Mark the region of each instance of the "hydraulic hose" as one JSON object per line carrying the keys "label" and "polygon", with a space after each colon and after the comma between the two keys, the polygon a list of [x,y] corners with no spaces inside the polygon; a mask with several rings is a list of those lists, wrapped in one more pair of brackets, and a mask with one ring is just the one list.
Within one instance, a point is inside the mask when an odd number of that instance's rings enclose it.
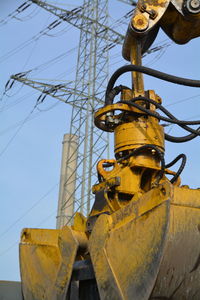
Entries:
{"label": "hydraulic hose", "polygon": [[198,125],[200,124],[200,120],[192,121],[179,120],[167,110],[164,106],[153,100],[149,98],[141,96],[140,96],[132,99],[131,102],[135,102],[141,100],[145,101],[146,103],[150,103],[157,107],[158,108],[162,111],[172,120],[174,120],[174,123],[178,125]]}
{"label": "hydraulic hose", "polygon": [[109,92],[107,100],[109,103],[113,103],[114,98],[121,92],[124,90],[122,89],[129,89],[128,87],[121,85],[115,87]]}
{"label": "hydraulic hose", "polygon": [[105,105],[109,105],[110,104],[108,98],[109,93],[110,93],[113,88],[115,83],[120,76],[125,73],[134,71],[136,72],[140,72],[160,79],[166,81],[177,84],[182,85],[193,87],[200,87],[200,80],[195,80],[184,78],[179,77],[161,72],[153,69],[142,66],[134,65],[130,64],[132,65],[127,65],[123,66],[116,71],[114,73],[111,77],[108,83],[106,91],[105,100]]}
{"label": "hydraulic hose", "polygon": [[[199,127],[194,131],[196,132],[182,137],[175,137],[165,133],[165,139],[170,142],[181,143],[185,142],[190,141],[195,138],[199,135],[200,135],[200,127]],[[165,114],[171,118],[177,119],[169,112],[169,111],[160,104],[153,100],[145,97],[137,97],[133,99],[133,101],[142,100],[147,101],[153,104],[158,108],[164,112]],[[188,127],[183,125],[178,125],[181,127],[186,130],[190,127]],[[198,122],[196,121],[191,121],[194,122]]]}
{"label": "hydraulic hose", "polygon": [[[126,101],[124,100],[119,102],[122,103],[127,104],[136,108],[144,112],[150,116],[157,118],[157,119],[161,120],[175,124],[179,125],[179,119],[178,121],[175,117],[174,119],[164,117],[160,115],[149,110],[142,106],[130,101]],[[196,135],[200,135],[200,130],[198,133],[198,131],[187,126],[182,125],[181,127],[184,126],[186,130]],[[198,123],[199,124],[200,124],[199,120]],[[181,121],[180,122],[181,124]]]}
{"label": "hydraulic hose", "polygon": [[[179,137],[172,136],[168,134],[165,134],[165,139],[170,142],[177,143],[182,143],[190,141],[198,136],[196,135],[198,134],[190,134],[185,136]],[[200,133],[200,127],[196,130],[199,130]]]}
{"label": "hydraulic hose", "polygon": [[180,166],[178,170],[174,176],[170,181],[172,183],[174,183],[178,178],[182,172],[185,166],[186,162],[186,156],[185,154],[181,154],[179,155],[171,162],[164,167],[169,168],[172,166],[178,161],[181,159],[182,159],[181,165]]}

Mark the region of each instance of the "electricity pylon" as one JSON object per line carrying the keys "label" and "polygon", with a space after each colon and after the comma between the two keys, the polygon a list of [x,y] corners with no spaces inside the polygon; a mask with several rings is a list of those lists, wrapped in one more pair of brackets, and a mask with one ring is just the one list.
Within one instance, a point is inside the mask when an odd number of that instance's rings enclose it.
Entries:
{"label": "electricity pylon", "polygon": [[[108,75],[109,49],[116,45],[123,43],[123,36],[108,25],[108,0],[85,0],[82,6],[70,11],[56,7],[45,2],[37,0],[30,0],[55,15],[59,18],[55,24],[61,20],[69,23],[80,29],[80,37],[79,42],[75,84],[74,87],[63,85],[52,85],[34,81],[26,78],[26,73],[22,73],[12,76],[12,79],[22,82],[42,92],[38,100],[44,100],[45,95],[50,95],[60,100],[72,105],[72,112],[68,139],[68,149],[65,153],[65,160],[66,166],[74,166],[66,168],[66,174],[64,183],[65,197],[59,205],[59,209],[57,219],[57,227],[61,226],[72,219],[75,211],[79,211],[86,215],[89,213],[92,201],[91,187],[95,181],[96,176],[96,163],[101,159],[103,154],[108,150],[108,136],[94,127],[93,120],[93,113],[99,107],[103,105],[103,100],[105,89],[105,85],[108,80]],[[68,217],[66,212],[72,204],[73,206]],[[75,139],[79,148],[73,146]],[[78,153],[73,153],[72,149],[78,149]],[[134,1],[125,1],[128,3],[134,5]],[[109,157],[107,152],[104,157]]]}
{"label": "electricity pylon", "polygon": [[[82,6],[71,11],[67,11],[48,4],[41,1],[31,0],[35,3],[59,17],[62,20],[66,21],[80,29],[80,37],[79,42],[75,84],[73,88],[68,88],[61,86],[51,86],[47,84],[42,87],[42,83],[31,81],[23,76],[13,76],[13,80],[18,80],[39,90],[42,90],[43,94],[50,94],[62,101],[69,102],[67,101],[70,90],[73,93],[72,110],[69,134],[67,155],[66,164],[70,166],[75,156],[70,150],[75,137],[78,144],[78,149],[76,166],[76,170],[70,170],[65,182],[64,187],[67,192],[65,200],[61,207],[58,218],[62,217],[62,212],[66,212],[66,208],[73,198],[73,204],[72,217],[74,212],[78,210],[86,215],[89,213],[92,201],[91,187],[96,180],[94,174],[97,172],[95,167],[97,162],[108,149],[108,136],[95,128],[93,122],[93,113],[98,107],[102,106],[106,82],[108,81],[108,64],[109,60],[108,55],[109,47],[111,43],[117,44],[123,42],[123,36],[112,29],[108,27],[108,0],[85,0]],[[71,183],[72,178],[75,179],[74,191],[67,189]],[[58,92],[63,93],[60,98]]]}

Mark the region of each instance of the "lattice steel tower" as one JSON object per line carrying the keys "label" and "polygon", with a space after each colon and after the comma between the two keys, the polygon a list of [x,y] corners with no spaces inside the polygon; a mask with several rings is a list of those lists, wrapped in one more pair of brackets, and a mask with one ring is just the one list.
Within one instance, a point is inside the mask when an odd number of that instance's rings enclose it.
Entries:
{"label": "lattice steel tower", "polygon": [[[69,166],[74,164],[70,161],[75,159],[73,152],[69,150],[77,138],[78,140],[78,149],[76,175],[75,192],[68,187],[72,179],[73,173],[68,167],[67,172],[68,172],[64,186],[66,193],[66,200],[60,210],[65,214],[66,208],[73,198],[73,211],[78,210],[87,215],[90,210],[92,196],[91,191],[91,186],[94,182],[95,165],[108,148],[108,140],[106,135],[95,128],[93,121],[93,114],[96,109],[102,105],[101,99],[104,97],[105,85],[108,79],[108,42],[109,44],[108,30],[102,29],[102,25],[108,26],[108,0],[85,0],[83,6],[83,12],[84,17],[81,22],[80,37],[78,51],[78,57],[76,73],[75,90],[79,90],[88,96],[84,98],[74,95],[74,104],[72,110],[70,130],[70,136],[68,145],[67,158],[66,164]],[[91,19],[96,20],[101,20],[101,25],[97,22],[92,22]],[[102,37],[102,30],[104,31]],[[97,34],[101,32],[100,36]]]}

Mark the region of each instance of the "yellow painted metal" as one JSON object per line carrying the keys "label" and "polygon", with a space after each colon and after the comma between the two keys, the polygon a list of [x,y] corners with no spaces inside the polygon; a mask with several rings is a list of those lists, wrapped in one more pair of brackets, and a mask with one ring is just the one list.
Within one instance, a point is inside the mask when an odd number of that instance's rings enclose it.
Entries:
{"label": "yellow painted metal", "polygon": [[145,194],[136,202],[131,201],[128,205],[109,216],[103,215],[99,217],[92,232],[89,242],[89,248],[97,280],[101,300],[107,299],[116,300],[127,300],[172,299],[177,300],[184,299],[188,300],[192,299],[196,300],[200,299],[200,224],[200,190],[193,190],[182,187],[173,187],[170,183],[166,182],[158,187],[153,189]]}
{"label": "yellow painted metal", "polygon": [[[132,113],[137,112],[139,113],[139,111],[133,107],[130,106],[126,104],[121,103],[118,103],[114,104],[108,105],[97,110],[95,114],[94,119],[95,125],[100,129],[109,132],[113,132],[114,130],[114,128],[110,128],[107,126],[106,125],[106,117],[109,112],[116,112],[116,113],[114,116],[116,119],[120,118],[120,114],[123,112],[128,112]],[[117,113],[118,112],[118,115]]]}
{"label": "yellow painted metal", "polygon": [[[137,3],[137,7],[132,20],[139,14],[141,14],[141,13],[149,17],[149,24],[148,28],[151,28],[155,23],[153,22],[158,22],[162,17],[166,10],[170,2],[169,0],[153,0],[155,1],[149,0],[139,0]],[[140,24],[136,24],[138,25],[136,28],[141,31]]]}
{"label": "yellow painted metal", "polygon": [[[143,53],[146,47],[145,43],[147,38],[151,41],[148,42],[149,46],[150,46],[154,40],[157,33],[157,28],[154,33],[155,26],[160,20],[164,14],[171,0],[140,0],[137,2],[137,6],[133,13],[133,16],[130,23],[126,34],[122,52],[125,59],[131,61],[132,59],[131,57],[132,47],[136,40],[140,40],[142,51]],[[150,40],[149,38],[150,35]]]}
{"label": "yellow painted metal", "polygon": [[112,178],[107,178],[106,181],[103,181],[100,183],[93,185],[92,190],[93,194],[95,194],[99,191],[106,188],[112,188],[116,186],[119,186],[120,185],[120,181],[119,177],[110,177]]}
{"label": "yellow painted metal", "polygon": [[123,56],[127,61],[132,61],[131,54],[132,50],[131,50],[134,43],[139,40],[139,42],[142,46],[142,52],[145,52],[150,46],[153,42],[157,34],[157,28],[161,27],[170,38],[175,42],[179,44],[184,44],[188,42],[192,39],[200,36],[200,13],[190,13],[185,11],[184,7],[186,0],[139,0],[135,9],[126,35],[125,40],[123,47]]}
{"label": "yellow painted metal", "polygon": [[144,195],[136,202],[132,201],[126,206],[110,216],[106,215],[100,216],[96,223],[91,235],[89,242],[89,249],[93,264],[96,276],[101,299],[122,300],[122,299],[137,300],[148,299],[154,285],[161,261],[166,239],[166,235],[168,230],[169,218],[169,211],[170,189],[164,184],[160,187],[152,190]]}
{"label": "yellow painted metal", "polygon": [[[142,194],[148,191],[154,186],[160,170],[160,158],[154,150],[146,148],[135,156],[131,157],[127,160],[121,160],[120,163],[115,160],[101,160],[97,166],[97,171],[101,182],[93,188],[93,192],[97,193],[99,190],[104,190],[103,196],[108,204],[104,206],[104,211],[114,212],[127,204],[127,198],[129,202],[133,197],[135,202],[141,194]],[[95,115],[95,124],[104,131],[114,131],[114,138],[115,154],[118,159],[138,148],[142,146],[151,144],[158,147],[162,153],[164,150],[164,134],[163,127],[159,125],[159,122],[156,118],[148,116],[142,112],[126,104],[120,103],[116,103],[99,109]],[[139,89],[131,92],[127,89],[122,95],[122,100],[130,101],[133,97],[137,97],[139,94]],[[161,98],[152,90],[143,92],[143,95],[150,98],[159,103],[161,103]],[[106,122],[106,117],[111,111],[113,120],[116,125],[112,127]],[[139,104],[148,107],[155,113],[155,106],[141,100]],[[117,179],[115,178],[119,178],[120,184],[115,186],[111,186],[107,183]],[[110,171],[105,168],[106,164],[113,167]],[[95,210],[89,215],[94,215],[101,212]],[[138,77],[138,72],[134,76]],[[120,122],[115,122],[116,119]]]}
{"label": "yellow painted metal", "polygon": [[146,144],[153,144],[159,147],[163,152],[164,150],[164,134],[163,127],[159,125],[158,121],[154,118],[150,117],[147,118],[149,119],[143,118],[138,119],[134,122],[125,123],[121,125],[117,126],[116,130],[115,131],[115,153],[121,152],[122,151],[134,149]]}
{"label": "yellow painted metal", "polygon": [[[139,39],[134,39],[130,49],[130,55],[131,63],[137,65],[141,66],[142,64],[142,47],[141,40]],[[132,72],[132,89],[133,89],[136,96],[139,95],[144,95],[144,84],[143,75],[142,73]]]}
{"label": "yellow painted metal", "polygon": [[87,249],[87,237],[85,233],[71,230],[69,227],[65,226],[60,230],[40,229],[24,229],[21,236],[20,251],[20,265],[22,284],[23,295],[25,300],[42,300],[40,299],[48,300],[65,299],[67,294],[69,284],[71,277],[73,265],[78,253],[78,249]]}
{"label": "yellow painted metal", "polygon": [[173,196],[170,208],[170,220],[168,237],[162,261],[154,289],[152,293],[152,299],[155,299],[159,296],[164,298],[177,300],[181,299],[192,300],[200,300],[200,189],[190,189],[187,187],[174,187]]}
{"label": "yellow painted metal", "polygon": [[[124,164],[119,163],[115,162],[113,169],[109,171],[104,170],[104,171],[98,169],[98,171],[102,177],[105,182],[112,179],[113,178],[119,178],[120,184],[114,187],[115,192],[125,193],[131,195],[135,195],[135,193],[139,192],[143,192],[142,189],[142,184],[141,180],[144,180],[143,175],[144,170],[151,169],[157,173],[159,169],[160,171],[160,167],[155,168],[155,167],[156,166],[149,163],[153,161],[152,160],[151,158],[145,155],[141,155],[143,156],[140,156],[141,160],[132,158],[128,161],[130,162],[125,161]],[[103,160],[99,162],[98,166],[103,164],[105,160]],[[151,176],[150,177],[150,172],[149,175],[149,181]],[[157,165],[159,164],[157,161]],[[156,165],[156,160],[155,163]]]}
{"label": "yellow painted metal", "polygon": [[188,42],[192,39],[200,36],[200,13],[198,14],[190,14],[184,15],[180,13],[179,12],[172,4],[168,8],[160,21],[160,25],[162,28],[171,39],[175,42],[179,44],[184,44]]}
{"label": "yellow painted metal", "polygon": [[86,220],[87,222],[85,215],[84,217],[81,213],[77,212],[74,217],[72,228],[74,230],[80,232],[78,231],[83,232],[87,231],[86,230]]}
{"label": "yellow painted metal", "polygon": [[50,290],[49,290],[52,285],[55,281],[56,277],[56,273],[58,269],[60,264],[61,258],[60,252],[58,248],[58,240],[59,230],[29,229],[24,229],[21,236],[20,251],[20,269],[21,273],[22,285],[23,294],[25,299],[42,299],[43,296],[45,300],[48,299]]}

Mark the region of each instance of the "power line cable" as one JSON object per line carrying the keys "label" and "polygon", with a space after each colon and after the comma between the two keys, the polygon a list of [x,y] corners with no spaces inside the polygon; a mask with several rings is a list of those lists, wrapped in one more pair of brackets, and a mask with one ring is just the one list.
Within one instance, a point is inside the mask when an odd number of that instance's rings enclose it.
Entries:
{"label": "power line cable", "polygon": [[[6,24],[7,24],[7,23],[10,19],[15,18],[17,19],[16,16],[26,10],[26,9],[33,3],[29,0],[27,1],[22,4],[16,9],[5,18],[1,20],[0,21],[0,26],[2,26]],[[18,20],[20,20],[19,18]]]}
{"label": "power line cable", "polygon": [[[7,248],[0,253],[0,256],[2,256],[4,255],[16,246],[16,245],[20,242],[16,241]],[[54,210],[51,214],[44,218],[41,222],[36,225],[36,227],[38,227],[40,226],[52,217],[56,212],[56,210]],[[25,214],[23,215],[22,216],[22,217],[18,219],[5,231],[3,233],[0,237],[5,234],[13,228],[11,227],[13,227],[25,216],[27,215]],[[86,205],[85,204],[84,202],[81,206],[80,204],[79,206],[76,210],[71,218],[75,217],[74,216],[81,207],[82,205]],[[36,203],[40,201],[44,196],[45,198],[47,194],[45,194],[40,200],[35,203],[35,207],[37,205]],[[58,183],[52,188],[53,190],[58,184]],[[75,203],[78,202],[76,199]],[[72,205],[71,203],[68,207]],[[31,208],[28,211],[33,209]],[[69,223],[68,221],[66,225]],[[51,191],[50,189],[49,194]]]}
{"label": "power line cable", "polygon": [[24,120],[22,123],[11,138],[3,149],[0,153],[0,156],[2,156],[6,151],[17,135],[24,125],[28,120],[32,114],[35,109],[37,105],[37,103],[28,115]]}
{"label": "power line cable", "polygon": [[18,241],[17,241],[12,244],[7,248],[0,253],[0,256],[3,256],[4,255],[12,249],[17,245],[18,245]]}
{"label": "power line cable", "polygon": [[17,224],[25,217],[37,206],[50,194],[51,194],[54,189],[59,185],[59,182],[57,183],[50,188],[42,197],[38,200],[29,208],[18,218],[5,230],[0,234],[0,238],[2,238],[4,236]]}
{"label": "power line cable", "polygon": [[196,94],[198,95],[195,95],[182,99],[175,102],[170,103],[164,106],[166,106],[167,107],[182,103],[196,98],[199,97],[200,97],[200,94]]}
{"label": "power line cable", "polygon": [[[62,19],[61,21],[59,18],[57,19],[51,23],[46,27],[38,33],[31,38],[24,42],[19,45],[2,56],[0,58],[0,62],[6,61],[9,58],[13,55],[24,49],[27,46],[33,42],[38,40],[39,39],[43,36],[45,35],[52,30],[53,30],[62,23]],[[68,27],[70,26],[72,25],[68,25]]]}
{"label": "power line cable", "polygon": [[[1,109],[0,107],[0,113],[8,110],[27,99],[28,97],[36,94],[38,92],[36,91],[32,92],[27,93],[20,97],[15,100],[14,102],[10,103],[9,102],[6,106],[6,100],[3,102],[5,102],[4,105],[4,107],[3,105]],[[0,134],[1,136],[1,131]]]}
{"label": "power line cable", "polygon": [[[34,119],[40,116],[42,114],[40,113],[46,112],[50,110],[58,105],[62,104],[60,103],[62,102],[56,102],[56,103],[50,106],[49,108],[45,109],[39,109],[37,105],[36,109],[38,110],[38,113],[36,113],[29,117],[29,118],[26,122],[32,121]],[[8,127],[5,129],[1,131],[0,132],[0,136],[5,134],[9,131],[21,125],[24,121],[24,119],[20,121],[16,123],[15,123],[9,127]]]}

